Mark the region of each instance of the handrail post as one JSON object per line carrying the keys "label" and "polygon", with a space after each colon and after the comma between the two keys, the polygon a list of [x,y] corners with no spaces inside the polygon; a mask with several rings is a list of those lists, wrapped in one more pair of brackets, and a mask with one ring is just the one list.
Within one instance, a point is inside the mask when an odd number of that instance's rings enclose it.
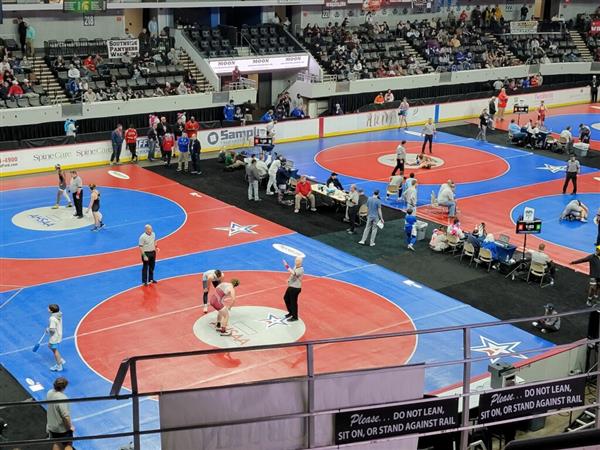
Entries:
{"label": "handrail post", "polygon": [[[471,368],[471,364],[470,360],[471,356],[471,329],[465,326],[463,329],[463,387],[462,410],[462,427],[468,427],[469,423],[470,401],[470,388]],[[460,450],[467,450],[469,439],[469,430],[465,430],[461,432],[460,439]]]}
{"label": "handrail post", "polygon": [[138,390],[137,371],[137,361],[133,359],[130,364],[130,372],[132,395],[133,393],[132,402],[132,412],[133,430],[134,434],[133,436],[134,450],[141,450],[141,445],[139,432],[140,430],[140,415]]}
{"label": "handrail post", "polygon": [[[600,429],[600,389],[597,387],[600,386],[600,372],[596,376],[596,417],[594,425],[596,429]],[[594,348],[596,351],[596,367],[600,362],[600,342],[594,342]],[[598,329],[596,330],[597,336],[600,336],[600,321],[598,321]],[[600,314],[600,311],[595,311],[590,314]],[[590,336],[587,338],[590,339]]]}
{"label": "handrail post", "polygon": [[[309,414],[310,413],[314,412],[314,406],[315,402],[314,395],[314,359],[313,344],[308,344],[306,349],[307,355],[308,394],[307,405]],[[307,424],[308,448],[312,448],[314,445],[314,428],[315,420],[314,416],[309,416],[307,419]]]}

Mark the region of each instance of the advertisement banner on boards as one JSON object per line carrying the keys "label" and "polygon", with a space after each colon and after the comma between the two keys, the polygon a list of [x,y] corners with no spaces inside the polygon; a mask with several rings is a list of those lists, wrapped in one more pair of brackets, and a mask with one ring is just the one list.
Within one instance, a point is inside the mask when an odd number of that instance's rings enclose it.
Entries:
{"label": "advertisement banner on boards", "polygon": [[[52,170],[57,163],[67,167],[72,167],[108,163],[112,153],[112,146],[111,141],[97,141],[85,143],[4,151],[0,153],[0,176],[6,176],[24,173],[40,172]],[[140,137],[137,141],[137,155],[142,159],[148,155],[148,141],[146,137]],[[128,160],[131,156],[124,143],[121,155],[121,160]]]}
{"label": "advertisement banner on boards", "polygon": [[107,40],[107,44],[108,54],[109,58],[116,58],[121,57],[126,55],[135,56],[139,56],[139,39],[119,39],[117,40]]}
{"label": "advertisement banner on boards", "polygon": [[259,57],[227,59],[213,59],[209,60],[209,64],[216,74],[230,74],[236,65],[242,73],[250,73],[296,69],[303,69],[308,67],[309,59],[309,54],[295,54],[293,55],[259,56]]}
{"label": "advertisement banner on boards", "polygon": [[539,22],[531,20],[533,21],[510,21],[510,34],[526,34],[537,33],[538,23]]}
{"label": "advertisement banner on boards", "polygon": [[412,404],[339,413],[335,414],[335,445],[341,445],[356,442],[388,438],[401,435],[444,430],[456,428],[459,426],[458,407],[458,397],[448,399],[442,399],[424,403]]}
{"label": "advertisement banner on boards", "polygon": [[600,20],[593,20],[591,24],[590,33],[591,34],[593,35],[600,34]]}
{"label": "advertisement banner on boards", "polygon": [[585,393],[585,377],[579,377],[561,381],[551,382],[535,386],[525,386],[499,392],[493,392],[482,394],[479,400],[479,423],[499,421],[542,413],[554,410],[584,405]]}

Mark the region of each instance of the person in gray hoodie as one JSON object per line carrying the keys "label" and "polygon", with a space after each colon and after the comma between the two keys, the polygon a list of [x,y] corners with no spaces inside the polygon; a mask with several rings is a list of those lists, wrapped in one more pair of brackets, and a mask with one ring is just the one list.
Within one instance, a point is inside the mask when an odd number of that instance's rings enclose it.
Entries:
{"label": "person in gray hoodie", "polygon": [[59,345],[62,341],[63,330],[62,317],[62,312],[60,312],[60,307],[56,304],[49,304],[48,309],[50,314],[48,327],[46,330],[49,336],[48,346],[55,358],[56,364],[49,369],[53,371],[62,371],[66,361],[63,359],[59,351]]}
{"label": "person in gray hoodie", "polygon": [[249,186],[248,187],[248,200],[260,201],[259,194],[259,186],[260,174],[256,165],[256,160],[253,156],[251,160],[246,166],[246,174]]}

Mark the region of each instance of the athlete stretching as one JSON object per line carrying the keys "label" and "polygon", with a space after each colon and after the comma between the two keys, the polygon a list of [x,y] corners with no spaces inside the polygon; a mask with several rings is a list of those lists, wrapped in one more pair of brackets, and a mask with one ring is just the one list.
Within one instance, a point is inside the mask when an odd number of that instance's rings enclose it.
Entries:
{"label": "athlete stretching", "polygon": [[214,270],[208,270],[204,272],[202,277],[203,295],[203,310],[205,314],[208,312],[208,300],[210,285],[216,288],[220,284],[222,280],[224,275],[221,270],[216,269]]}
{"label": "athlete stretching", "polygon": [[[222,336],[229,336],[232,334],[231,330],[227,330],[227,327],[229,319],[229,311],[235,303],[236,294],[235,293],[235,287],[239,286],[240,282],[236,279],[232,279],[231,282],[222,282],[216,287],[214,292],[210,295],[209,300],[212,307],[218,311],[216,329]],[[225,303],[227,298],[227,306]]]}

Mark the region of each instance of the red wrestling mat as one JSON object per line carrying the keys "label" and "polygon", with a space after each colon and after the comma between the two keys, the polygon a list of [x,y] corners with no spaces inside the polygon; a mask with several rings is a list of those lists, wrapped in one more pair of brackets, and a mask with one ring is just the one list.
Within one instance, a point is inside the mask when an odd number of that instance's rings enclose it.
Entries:
{"label": "red wrestling mat", "polygon": [[[174,233],[163,239],[158,235],[160,252],[157,258],[161,259],[245,243],[291,233],[288,229],[280,226],[203,194],[198,193],[177,183],[134,165],[117,166],[114,170],[127,175],[130,179],[121,179],[109,174],[110,168],[83,170],[79,171],[85,185],[94,182],[100,189],[104,186],[132,189],[159,195],[178,204],[188,214],[184,225]],[[124,244],[127,249],[96,255],[55,259],[0,259],[0,271],[2,278],[1,291],[69,278],[140,263],[137,241]],[[2,190],[7,190],[56,185],[57,175],[47,175],[6,180],[2,180]],[[227,233],[232,222],[243,225],[253,224],[257,233]],[[49,206],[55,201],[53,197],[48,199]],[[143,234],[143,224],[136,224],[140,229]],[[152,224],[152,218],[148,217],[148,223]],[[88,207],[86,198],[84,207]]]}
{"label": "red wrestling mat", "polygon": [[[282,298],[286,288],[287,272],[240,271],[226,273],[226,279],[237,278],[242,282],[238,288],[236,305],[231,311],[232,336],[220,336],[209,323],[217,316],[211,306],[207,317],[202,312],[201,275],[190,275],[161,280],[157,286],[137,287],[110,298],[92,309],[81,321],[76,332],[78,352],[91,369],[111,381],[121,361],[128,356],[168,352],[180,352],[217,347],[258,345],[265,338],[272,344],[280,338],[286,341],[308,340],[414,330],[413,322],[398,306],[374,293],[351,284],[327,278],[305,276],[299,303],[300,322],[284,324],[269,316],[270,308],[280,310],[279,318],[287,312]],[[300,347],[295,349],[280,349],[138,363],[138,373],[141,391],[168,390],[245,382],[306,374],[305,351]],[[315,348],[315,371],[319,373],[396,365],[402,364],[409,360],[416,346],[416,336],[376,341],[325,345]],[[242,317],[242,308],[256,306],[255,317]]]}
{"label": "red wrestling mat", "polygon": [[[535,185],[501,191],[493,193],[473,196],[457,200],[459,212],[458,216],[464,231],[470,231],[481,222],[485,222],[487,230],[497,238],[500,233],[511,236],[511,242],[521,249],[523,240],[521,235],[515,235],[515,225],[511,219],[511,212],[514,207],[528,200],[546,196],[556,195],[561,193],[564,180],[560,179]],[[583,257],[586,253],[547,241],[530,234],[527,239],[527,248],[534,249],[543,241],[546,245],[546,253],[557,263],[564,266],[568,266],[570,261]],[[600,175],[597,171],[596,173],[578,176],[578,194],[599,193],[600,182],[594,178]],[[429,205],[418,209],[419,216],[439,223],[448,220],[444,209],[443,215],[438,211],[433,210]],[[587,264],[570,266],[575,270],[587,273]],[[557,210],[555,221],[562,212]],[[595,212],[591,210],[590,221]]]}
{"label": "red wrestling mat", "polygon": [[[459,183],[482,181],[497,177],[505,173],[509,168],[508,163],[503,159],[490,153],[473,148],[434,142],[432,157],[438,159],[441,164],[433,169],[417,169],[411,166],[415,156],[421,152],[421,142],[408,141],[406,145],[408,162],[405,167],[405,176],[413,171],[421,184],[441,184],[450,178]],[[319,152],[314,160],[325,169],[343,175],[376,181],[388,181],[395,164],[395,150],[400,141],[378,141],[338,145]]]}

